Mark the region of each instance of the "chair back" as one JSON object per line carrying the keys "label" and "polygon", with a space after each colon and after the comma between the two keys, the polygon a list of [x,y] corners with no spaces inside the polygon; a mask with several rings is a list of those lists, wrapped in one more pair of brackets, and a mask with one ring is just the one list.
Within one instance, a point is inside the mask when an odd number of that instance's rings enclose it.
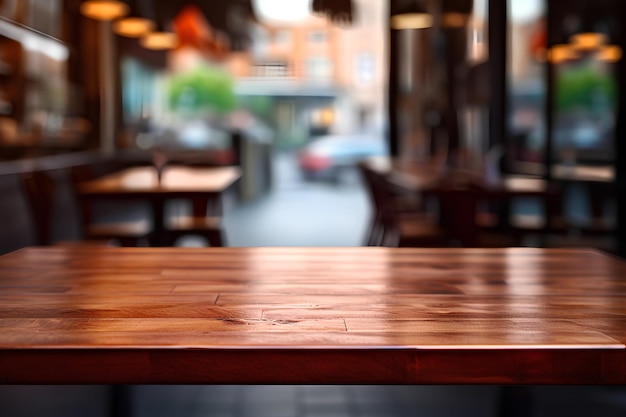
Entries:
{"label": "chair back", "polygon": [[436,191],[439,203],[440,223],[452,239],[456,239],[463,247],[473,247],[477,245],[480,231],[479,227],[476,222],[477,213],[479,202],[485,199],[486,195],[484,190],[472,187],[461,189],[449,189],[443,188]]}
{"label": "chair back", "polygon": [[368,167],[365,163],[360,163],[358,166],[365,184],[368,195],[376,215],[384,221],[390,221],[393,217],[395,210],[393,196],[390,190],[388,182],[384,176]]}
{"label": "chair back", "polygon": [[52,243],[50,230],[52,219],[53,206],[55,201],[56,193],[56,183],[49,173],[42,171],[32,171],[20,174],[20,179],[25,196],[31,212],[36,234],[36,240],[38,245],[48,245]]}
{"label": "chair back", "polygon": [[91,202],[80,198],[79,187],[80,183],[92,180],[98,177],[92,165],[79,165],[70,168],[70,172],[69,174],[72,187],[72,191],[75,203],[80,213],[80,226],[84,237],[89,224],[91,224],[93,220],[93,208]]}
{"label": "chair back", "polygon": [[393,222],[391,210],[381,179],[381,175],[373,170],[362,160],[357,165],[360,174],[364,183],[372,211],[372,217],[367,237],[365,243],[366,246],[377,246],[382,245],[385,239],[385,235],[389,233],[389,229],[393,229]]}

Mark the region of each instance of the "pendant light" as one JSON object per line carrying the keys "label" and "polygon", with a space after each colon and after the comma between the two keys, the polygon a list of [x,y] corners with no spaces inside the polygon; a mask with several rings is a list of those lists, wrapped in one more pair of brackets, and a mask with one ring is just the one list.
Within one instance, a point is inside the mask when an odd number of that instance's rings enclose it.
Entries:
{"label": "pendant light", "polygon": [[473,0],[442,0],[441,7],[441,25],[445,28],[461,28],[465,27],[473,10]]}
{"label": "pendant light", "polygon": [[165,30],[162,24],[158,23],[155,30],[143,36],[140,40],[140,45],[146,49],[157,50],[165,50],[177,48],[179,42],[177,34],[173,32]]}
{"label": "pendant light", "polygon": [[421,1],[417,0],[412,0],[403,7],[402,6],[392,13],[390,22],[391,28],[397,30],[420,29],[429,28],[433,26],[433,16],[426,9]]}
{"label": "pendant light", "polygon": [[586,52],[591,52],[600,48],[610,43],[610,38],[608,34],[611,32],[609,26],[610,14],[609,10],[604,8],[600,2],[595,2],[588,0],[578,0],[575,10],[578,12],[578,16],[573,19],[577,24],[573,33],[569,38],[569,43],[581,51]]}
{"label": "pendant light", "polygon": [[577,60],[581,58],[580,54],[578,52],[577,48],[570,44],[558,44],[551,47],[548,52],[548,61],[553,64],[557,64],[569,61]]}
{"label": "pendant light", "polygon": [[570,43],[576,48],[584,51],[588,51],[600,48],[608,43],[608,36],[599,32],[595,32],[589,31],[575,34],[570,37]]}
{"label": "pendant light", "polygon": [[599,49],[595,57],[600,61],[610,63],[614,63],[618,62],[622,59],[623,53],[622,48],[617,45],[605,45]]}
{"label": "pendant light", "polygon": [[114,22],[113,27],[114,32],[118,35],[133,38],[138,38],[143,36],[152,31],[155,26],[154,22],[146,18],[131,15],[129,16]]}
{"label": "pendant light", "polygon": [[89,0],[87,1],[83,1],[80,6],[80,12],[85,16],[96,20],[105,21],[110,21],[124,16],[129,13],[129,8],[127,4],[118,0]]}
{"label": "pendant light", "polygon": [[[611,36],[615,23],[609,10],[604,8],[600,5],[587,1],[579,1],[577,9],[579,15],[571,15],[563,22],[568,24],[566,31],[570,33],[567,44],[554,46],[550,52],[550,63],[558,63],[566,60],[579,59],[590,57],[601,62],[614,63],[622,59],[623,52],[621,46],[611,44]],[[552,50],[558,47],[556,51]]]}
{"label": "pendant light", "polygon": [[141,14],[139,10],[138,0],[130,1],[130,9],[127,16],[117,20],[113,24],[113,29],[116,34],[127,37],[134,38],[140,38],[155,29],[155,22]]}
{"label": "pendant light", "polygon": [[311,5],[311,10],[313,14],[325,17],[335,24],[344,25],[349,25],[353,23],[354,17],[354,7],[353,0],[312,0]]}

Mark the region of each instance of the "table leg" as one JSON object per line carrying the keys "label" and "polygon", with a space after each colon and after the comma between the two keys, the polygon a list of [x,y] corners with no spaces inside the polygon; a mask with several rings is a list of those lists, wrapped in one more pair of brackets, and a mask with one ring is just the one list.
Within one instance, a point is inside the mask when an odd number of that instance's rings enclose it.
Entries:
{"label": "table leg", "polygon": [[151,246],[162,247],[167,245],[165,233],[164,218],[164,201],[160,199],[152,201],[152,216],[153,236]]}
{"label": "table leg", "polygon": [[197,197],[192,199],[192,213],[193,217],[198,218],[206,217],[209,204],[208,198],[204,197]]}
{"label": "table leg", "polygon": [[502,386],[500,389],[498,401],[498,417],[530,417],[532,414],[532,399],[530,387],[526,386]]}
{"label": "table leg", "polygon": [[132,417],[131,385],[109,385],[109,390],[108,417]]}
{"label": "table leg", "polygon": [[192,210],[193,216],[199,218],[207,216],[218,216],[218,217],[222,215],[222,206],[221,195],[211,195],[207,196],[200,196],[192,199]]}

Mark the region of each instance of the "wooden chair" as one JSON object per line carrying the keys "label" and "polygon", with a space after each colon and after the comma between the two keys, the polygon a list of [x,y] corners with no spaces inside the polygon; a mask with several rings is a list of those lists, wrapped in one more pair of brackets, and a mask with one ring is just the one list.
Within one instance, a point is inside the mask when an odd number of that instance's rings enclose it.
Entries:
{"label": "wooden chair", "polygon": [[206,216],[202,217],[188,216],[176,216],[168,220],[168,227],[166,231],[167,239],[169,245],[174,246],[177,240],[182,237],[192,235],[200,236],[207,240],[211,247],[220,247],[225,246],[225,240],[221,224],[221,218],[216,216]]}
{"label": "wooden chair", "polygon": [[562,187],[557,183],[548,183],[544,193],[530,197],[538,200],[543,210],[543,214],[525,214],[515,213],[512,209],[514,202],[514,197],[505,194],[501,195],[497,193],[487,196],[484,202],[491,210],[478,210],[477,224],[483,232],[506,234],[515,242],[510,246],[519,246],[528,238],[536,238],[540,242],[546,239],[546,236],[566,234],[569,227],[563,212],[563,198]]}
{"label": "wooden chair", "polygon": [[604,237],[614,235],[617,226],[615,219],[608,216],[604,213],[605,206],[612,202],[616,202],[618,193],[615,183],[609,182],[605,183],[598,183],[588,184],[588,196],[590,208],[590,218],[587,222],[576,224],[577,228],[583,236],[594,237]]}
{"label": "wooden chair", "polygon": [[617,196],[617,190],[614,183],[585,183],[587,189],[590,208],[590,215],[588,219],[581,220],[575,219],[567,219],[565,223],[567,227],[564,233],[548,235],[541,244],[545,247],[589,247],[612,253],[617,253],[616,226],[615,219],[608,216],[604,213],[604,206],[608,203],[615,200]]}
{"label": "wooden chair", "polygon": [[432,247],[443,246],[447,244],[446,235],[437,223],[435,218],[427,212],[405,211],[400,209],[397,196],[393,191],[393,184],[384,176],[368,168],[366,164],[358,164],[359,169],[367,190],[373,210],[373,214],[366,242],[366,246]]}
{"label": "wooden chair", "polygon": [[77,203],[81,210],[81,227],[84,240],[115,240],[122,246],[132,247],[137,246],[151,238],[152,231],[149,222],[145,220],[121,222],[109,222],[103,223],[94,221],[93,208],[93,202],[79,198],[78,190],[78,184],[96,177],[94,170],[88,166],[77,166],[70,169],[70,174]]}
{"label": "wooden chair", "polygon": [[35,227],[36,240],[36,244],[44,246],[52,244],[50,229],[52,220],[52,209],[56,194],[56,183],[52,177],[47,173],[43,171],[32,171],[21,173],[19,176],[30,211],[31,209],[33,223]]}
{"label": "wooden chair", "polygon": [[471,247],[506,247],[519,246],[519,242],[515,235],[500,230],[495,222],[489,217],[488,226],[485,226],[485,212],[481,210],[491,196],[488,190],[475,186],[465,188],[443,188],[431,191],[438,200],[439,204],[439,216],[441,227],[445,230],[452,246]]}

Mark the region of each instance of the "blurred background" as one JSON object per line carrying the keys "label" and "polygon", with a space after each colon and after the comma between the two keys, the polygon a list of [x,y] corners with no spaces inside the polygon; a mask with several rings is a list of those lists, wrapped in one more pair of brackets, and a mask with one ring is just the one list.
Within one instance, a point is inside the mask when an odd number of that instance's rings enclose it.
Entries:
{"label": "blurred background", "polygon": [[[563,206],[557,216],[568,224],[554,241],[571,246],[590,246],[620,253],[617,201],[620,119],[623,5],[617,0],[510,0],[499,2],[484,0],[358,0],[329,2],[306,0],[240,0],[218,5],[208,1],[169,2],[156,0],[102,1],[56,0],[4,0],[0,6],[0,187],[6,198],[0,206],[0,214],[13,220],[0,231],[0,251],[4,253],[34,243],[35,229],[16,174],[41,169],[56,177],[57,191],[51,202],[52,241],[81,239],[81,226],[69,176],[74,167],[85,164],[102,174],[124,166],[150,163],[154,150],[165,150],[170,162],[210,166],[239,165],[244,174],[228,198],[223,221],[232,246],[358,246],[366,242],[371,220],[377,209],[356,165],[372,158],[417,165],[444,158],[444,165],[486,172],[486,165],[496,165],[498,175],[522,175],[558,184]],[[538,218],[538,224],[548,224],[540,204],[520,197],[513,201],[511,216]],[[516,244],[554,246],[545,239],[528,238]],[[126,216],[145,217],[140,208],[126,207]],[[99,215],[117,218],[123,215],[108,207]]]}
{"label": "blurred background", "polygon": [[[619,227],[616,214],[618,143],[623,36],[620,27],[623,6],[618,0],[576,1],[543,0],[471,1],[358,0],[329,2],[305,0],[238,0],[220,6],[207,1],[170,2],[154,0],[110,1],[5,1],[0,4],[0,186],[7,199],[0,206],[0,214],[15,220],[0,231],[0,250],[4,253],[33,243],[34,231],[14,174],[35,169],[51,172],[60,188],[53,201],[52,241],[80,239],[80,226],[66,173],[78,165],[104,166],[102,174],[122,165],[149,163],[153,150],[165,150],[171,162],[209,166],[240,165],[244,172],[223,218],[233,246],[275,245],[354,246],[363,244],[375,207],[355,165],[374,156],[418,165],[443,155],[447,165],[485,171],[486,164],[496,164],[500,175],[525,175],[560,184],[564,207],[558,215],[568,222],[566,235],[578,237],[590,230],[597,239],[568,242],[619,252]],[[546,217],[538,204],[516,198],[513,215]],[[117,216],[109,206],[102,216]],[[523,245],[538,245],[537,239],[526,240]],[[418,19],[401,21],[402,15]]]}

